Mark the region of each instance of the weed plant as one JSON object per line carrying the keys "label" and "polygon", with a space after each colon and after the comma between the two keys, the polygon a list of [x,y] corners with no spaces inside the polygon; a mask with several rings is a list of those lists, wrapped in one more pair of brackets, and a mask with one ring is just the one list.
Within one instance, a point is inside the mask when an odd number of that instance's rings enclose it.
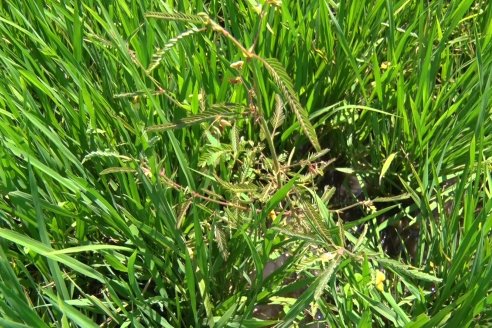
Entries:
{"label": "weed plant", "polygon": [[277,0],[219,1],[55,1],[19,0],[0,4],[0,327],[304,327],[484,327],[492,323],[492,179],[491,175],[492,7],[488,0],[412,1],[408,0],[308,1]]}

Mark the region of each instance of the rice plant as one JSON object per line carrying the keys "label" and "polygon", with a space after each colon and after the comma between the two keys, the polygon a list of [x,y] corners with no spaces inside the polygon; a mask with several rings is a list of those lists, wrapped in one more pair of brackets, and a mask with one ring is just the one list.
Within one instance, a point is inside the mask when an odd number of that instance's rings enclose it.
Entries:
{"label": "rice plant", "polygon": [[130,2],[21,0],[0,6],[0,250],[0,326],[5,327],[386,327],[489,326],[492,320],[491,198],[492,6],[486,0],[442,1],[273,1],[138,1]]}

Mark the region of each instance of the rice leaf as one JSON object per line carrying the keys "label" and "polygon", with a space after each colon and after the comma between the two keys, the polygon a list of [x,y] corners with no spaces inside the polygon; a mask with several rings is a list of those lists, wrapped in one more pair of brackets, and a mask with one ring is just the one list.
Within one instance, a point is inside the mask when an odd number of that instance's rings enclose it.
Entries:
{"label": "rice leaf", "polygon": [[52,248],[47,246],[40,242],[19,233],[4,228],[0,228],[0,237],[11,241],[17,244],[28,248],[33,251],[54,261],[61,263],[86,276],[104,283],[105,281],[104,277],[94,269],[87,265],[65,254],[52,254],[53,250]]}
{"label": "rice leaf", "polygon": [[380,185],[382,180],[389,168],[397,153],[396,152],[391,154],[386,158],[386,159],[382,167],[381,172],[379,178],[379,183]]}

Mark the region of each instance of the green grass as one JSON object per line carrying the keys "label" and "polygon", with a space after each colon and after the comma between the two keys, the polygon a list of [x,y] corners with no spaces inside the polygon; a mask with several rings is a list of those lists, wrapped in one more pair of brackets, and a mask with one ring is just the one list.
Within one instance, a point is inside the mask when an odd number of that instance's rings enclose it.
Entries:
{"label": "green grass", "polygon": [[[176,1],[53,1],[19,0],[0,9],[0,327],[270,327],[311,326],[358,327],[478,327],[492,324],[492,161],[492,6],[486,0],[416,1]],[[346,187],[357,179],[359,188]]]}

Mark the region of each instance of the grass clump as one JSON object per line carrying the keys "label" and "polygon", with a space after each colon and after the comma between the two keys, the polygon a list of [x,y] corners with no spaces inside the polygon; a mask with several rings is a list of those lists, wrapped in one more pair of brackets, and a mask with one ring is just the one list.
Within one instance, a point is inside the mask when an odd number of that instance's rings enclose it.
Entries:
{"label": "grass clump", "polygon": [[396,326],[420,327],[489,325],[491,320],[491,158],[492,6],[486,1],[316,1],[301,3],[290,1],[179,1],[104,2],[100,1],[45,2],[26,0],[0,7],[0,68],[2,73],[0,87],[0,324],[6,327],[96,326],[113,327],[139,327]]}

